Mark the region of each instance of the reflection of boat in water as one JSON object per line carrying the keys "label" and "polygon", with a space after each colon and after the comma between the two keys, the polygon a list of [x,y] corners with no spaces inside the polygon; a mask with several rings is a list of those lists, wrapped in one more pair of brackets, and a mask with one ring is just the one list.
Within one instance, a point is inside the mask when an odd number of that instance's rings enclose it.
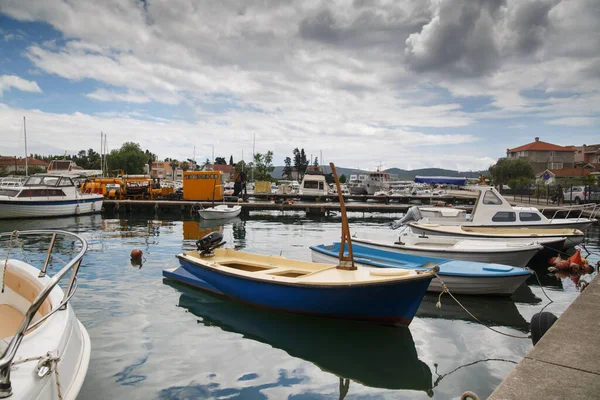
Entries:
{"label": "reflection of boat in water", "polygon": [[228,224],[237,224],[241,222],[241,220],[238,216],[233,218],[217,220],[205,220],[203,219],[199,221],[193,220],[183,221],[183,235],[185,240],[197,240],[200,238],[213,232],[221,232],[224,230],[224,226]]}
{"label": "reflection of boat in water", "polygon": [[[483,323],[489,325],[510,327],[523,332],[529,332],[529,324],[520,313],[514,301],[503,297],[488,297],[484,298],[480,297],[454,295],[464,307],[474,315]],[[416,316],[422,318],[435,318],[451,320],[462,320],[476,322],[473,318],[468,315],[451,297],[447,296],[442,297],[441,304],[441,308],[437,308],[438,295],[428,293],[423,300],[417,312]]]}
{"label": "reflection of boat in water", "polygon": [[49,218],[10,220],[2,220],[2,229],[6,231],[21,230],[42,230],[47,229],[64,230],[76,232],[101,229],[102,225],[102,217],[97,214],[88,214],[84,215]]}
{"label": "reflection of boat in water", "polygon": [[367,386],[390,389],[422,390],[428,392],[432,389],[432,375],[428,365],[419,359],[411,333],[408,328],[383,326],[355,321],[329,319],[273,312],[250,306],[201,291],[194,290],[164,278],[163,282],[181,292],[179,305],[195,315],[202,318],[202,323],[208,326],[217,326],[226,331],[239,333],[246,337],[286,351],[290,355],[311,362],[323,370],[344,378],[348,378]]}

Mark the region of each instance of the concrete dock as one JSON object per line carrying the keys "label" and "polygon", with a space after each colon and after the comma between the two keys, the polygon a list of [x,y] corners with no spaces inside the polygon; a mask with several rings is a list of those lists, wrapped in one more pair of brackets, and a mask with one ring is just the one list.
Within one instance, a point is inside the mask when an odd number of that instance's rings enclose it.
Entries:
{"label": "concrete dock", "polygon": [[495,400],[514,399],[525,400],[542,399],[546,400],[561,399],[600,399],[600,348],[598,344],[600,329],[600,280],[597,275],[589,285],[566,310],[536,345],[511,372],[492,394],[489,398]]}

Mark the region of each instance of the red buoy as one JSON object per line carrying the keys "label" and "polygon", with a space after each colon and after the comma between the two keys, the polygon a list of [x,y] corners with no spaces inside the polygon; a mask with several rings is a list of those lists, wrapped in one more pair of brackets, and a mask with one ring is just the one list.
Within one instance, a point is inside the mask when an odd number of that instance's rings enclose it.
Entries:
{"label": "red buoy", "polygon": [[143,254],[141,250],[139,249],[133,249],[130,255],[132,260],[136,260],[141,259]]}

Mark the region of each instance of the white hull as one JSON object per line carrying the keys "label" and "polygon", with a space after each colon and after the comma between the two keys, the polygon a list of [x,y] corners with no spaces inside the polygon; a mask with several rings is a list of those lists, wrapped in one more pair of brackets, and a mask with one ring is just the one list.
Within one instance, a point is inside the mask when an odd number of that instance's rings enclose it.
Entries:
{"label": "white hull", "polygon": [[368,240],[354,238],[353,241],[366,247],[382,250],[418,256],[436,258],[442,258],[465,261],[503,264],[513,266],[525,267],[531,259],[541,249],[536,245],[499,249],[488,249],[482,248],[476,251],[472,250],[446,248],[432,249],[414,246],[378,243]]}
{"label": "white hull", "polygon": [[[91,347],[89,335],[81,323],[77,319],[70,302],[64,310],[56,312],[34,330],[25,336],[13,360],[13,364],[26,358],[35,358],[46,355],[49,351],[53,356],[59,356],[58,366],[59,378],[63,400],[76,400],[88,370],[91,353]],[[37,375],[36,371],[37,360],[20,364],[12,368],[10,374],[12,389],[11,399],[20,399],[55,400],[59,398],[57,389],[56,376],[53,371],[40,379]],[[9,268],[16,270],[23,271],[30,279],[45,285],[50,281],[49,277],[38,278],[39,270],[23,262],[15,260],[9,260]],[[28,308],[30,303],[11,290],[7,290],[0,296],[2,304],[10,304],[21,312]],[[65,293],[57,285],[50,294],[49,299],[53,308],[58,307]],[[4,338],[8,343],[11,338]]]}
{"label": "white hull", "polygon": [[[454,294],[481,295],[499,295],[508,296],[512,295],[521,284],[526,281],[529,275],[525,275],[502,277],[476,277],[448,275],[438,272],[438,274],[450,291]],[[337,258],[312,250],[311,249],[312,261],[321,263],[338,264]],[[442,292],[441,283],[438,278],[434,278],[431,282],[428,288],[428,292]],[[368,267],[372,268],[372,266],[354,262],[356,266]]]}
{"label": "white hull", "polygon": [[218,205],[220,206],[212,207],[208,208],[199,210],[199,214],[201,218],[205,219],[210,220],[224,219],[237,217],[241,212],[241,206],[235,206],[229,207],[225,205]]}
{"label": "white hull", "polygon": [[[584,235],[568,235],[563,233],[554,235],[550,234],[543,234],[544,229],[540,229],[538,233],[504,234],[500,232],[502,228],[498,228],[498,233],[489,232],[483,233],[479,233],[463,231],[445,231],[442,229],[431,229],[413,224],[409,224],[412,231],[417,234],[442,236],[459,238],[464,239],[489,239],[523,243],[539,239],[557,239],[566,237],[563,248],[564,250],[572,248],[582,243]],[[466,229],[470,226],[464,226]]]}
{"label": "white hull", "polygon": [[77,203],[69,200],[62,202],[54,198],[50,198],[45,202],[53,204],[46,204],[42,202],[37,197],[35,202],[25,200],[21,201],[17,204],[14,200],[6,201],[0,199],[0,219],[28,218],[47,217],[53,217],[79,215],[100,212],[102,208],[103,201],[103,197],[94,197],[94,201],[84,201]]}

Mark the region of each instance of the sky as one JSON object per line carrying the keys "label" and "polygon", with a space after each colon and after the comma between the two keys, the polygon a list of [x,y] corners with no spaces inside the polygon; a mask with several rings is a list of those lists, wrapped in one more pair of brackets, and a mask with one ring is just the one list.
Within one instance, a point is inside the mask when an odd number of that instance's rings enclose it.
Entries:
{"label": "sky", "polygon": [[108,0],[102,1],[0,0],[0,155],[24,155],[23,119],[25,115],[29,153],[62,154],[92,148],[100,152],[100,132],[106,133],[109,150],[131,140],[163,158],[204,160],[216,156],[250,159],[255,139],[255,152],[273,151],[276,166],[296,148],[304,148],[307,154],[344,167],[368,169],[397,167],[407,169],[438,167],[464,171],[486,169],[511,148],[539,139],[561,145],[600,144],[600,2],[596,0],[428,0],[282,1]]}

